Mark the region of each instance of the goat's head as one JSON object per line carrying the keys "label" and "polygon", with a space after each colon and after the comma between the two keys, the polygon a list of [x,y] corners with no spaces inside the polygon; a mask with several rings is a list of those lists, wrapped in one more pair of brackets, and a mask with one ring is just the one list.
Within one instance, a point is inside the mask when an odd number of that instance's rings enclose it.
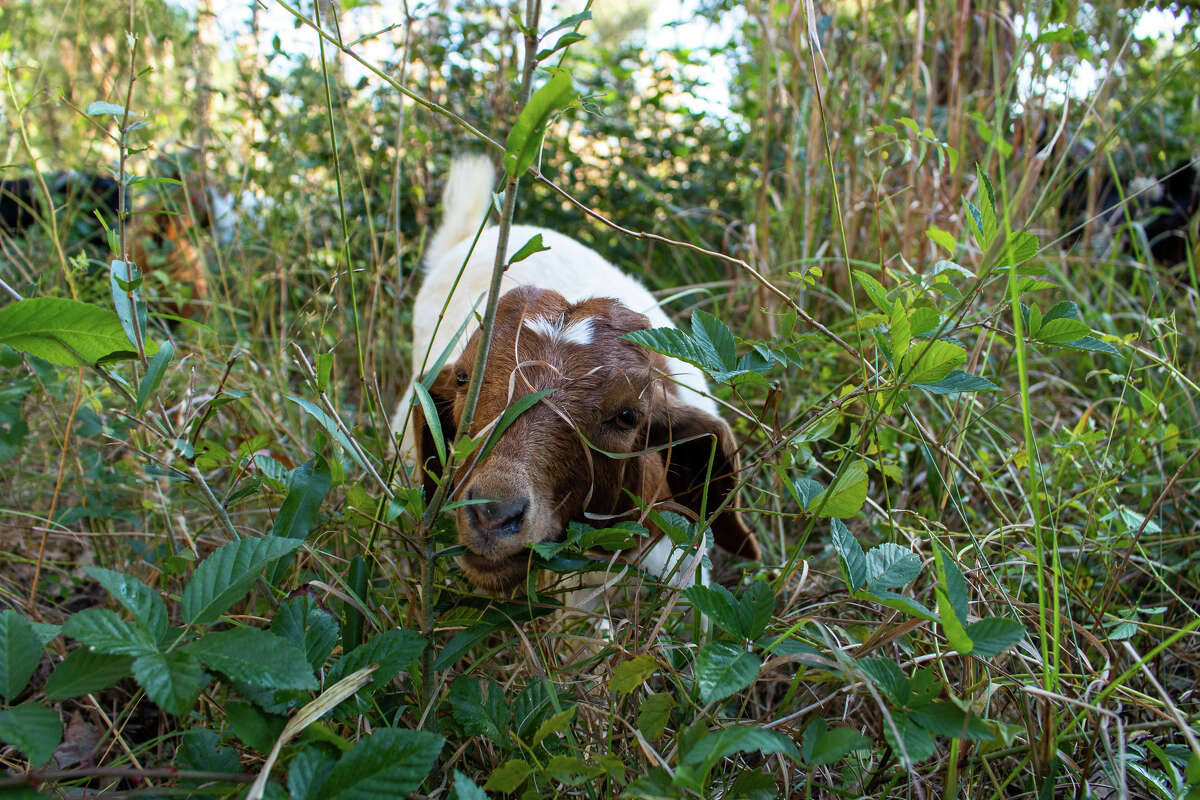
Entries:
{"label": "goat's head", "polygon": [[[647,318],[610,299],[594,298],[573,305],[556,292],[522,286],[505,294],[500,300],[478,406],[469,432],[473,437],[490,429],[515,400],[539,390],[555,390],[517,417],[478,464],[468,459],[453,477],[453,499],[467,502],[456,509],[459,540],[470,551],[461,562],[471,581],[484,590],[506,590],[519,583],[527,571],[527,544],[561,539],[568,521],[603,518],[635,511],[634,495],[649,503],[670,501],[700,512],[710,458],[715,450],[705,507],[715,510],[734,489],[737,469],[736,449],[730,429],[722,420],[677,400],[674,387],[665,377],[666,359],[622,338],[623,334],[650,327]],[[459,359],[438,373],[430,388],[445,439],[453,438],[462,419],[465,396],[481,338],[478,330],[468,341]],[[720,513],[712,527],[717,545],[736,554],[757,559],[759,547],[735,510]],[[433,489],[438,468],[432,436],[418,408],[413,412],[418,462],[424,471],[427,494]]]}

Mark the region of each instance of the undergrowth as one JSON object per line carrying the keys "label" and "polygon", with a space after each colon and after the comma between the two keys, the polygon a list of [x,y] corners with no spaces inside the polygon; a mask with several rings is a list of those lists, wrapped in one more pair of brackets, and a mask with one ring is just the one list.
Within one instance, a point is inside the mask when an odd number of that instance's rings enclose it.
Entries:
{"label": "undergrowth", "polygon": [[[1010,797],[1195,797],[1200,780],[1196,695],[1196,514],[1195,219],[1184,265],[1153,265],[1132,216],[1102,250],[1060,202],[1088,181],[1072,146],[1096,131],[1109,173],[1121,177],[1123,153],[1158,166],[1174,148],[1137,127],[1156,95],[1102,83],[1080,121],[1045,97],[1021,97],[1016,65],[1033,53],[1034,83],[1089,48],[1119,55],[1127,43],[1109,17],[1014,38],[1008,18],[937,5],[919,21],[884,4],[807,19],[803,10],[751,3],[731,46],[738,119],[695,112],[680,98],[703,93],[682,50],[639,72],[613,45],[588,40],[589,12],[542,22],[533,1],[503,18],[475,8],[398,21],[407,43],[395,62],[365,62],[378,94],[363,103],[338,71],[354,52],[332,20],[295,14],[323,50],[284,72],[240,63],[216,145],[174,172],[213,170],[252,190],[231,236],[195,224],[187,234],[208,259],[212,289],[196,319],[181,318],[171,299],[194,299],[172,276],[132,262],[123,235],[137,203],[108,224],[105,244],[70,238],[81,209],[44,204],[63,226],[1,241],[8,302],[0,311],[0,548],[0,751],[2,796],[194,794],[263,797]],[[717,562],[718,584],[677,590],[595,557],[648,531],[572,524],[564,541],[531,550],[529,581],[510,598],[475,593],[454,565],[459,547],[442,490],[426,497],[396,454],[386,420],[405,382],[408,313],[436,185],[452,149],[490,149],[505,166],[501,221],[556,222],[660,289],[681,328],[635,333],[638,343],[700,366],[741,443],[741,510],[766,549],[761,563]],[[113,50],[127,64],[121,89],[76,109],[130,193],[196,214],[151,153],[164,147],[132,87],[153,81],[131,40]],[[39,169],[39,85],[10,52],[4,112],[18,122],[9,160]],[[592,613],[561,613],[574,573],[622,568],[625,587]],[[1177,105],[1195,49],[1169,60],[1134,53],[1129,70]],[[446,42],[449,32],[496,69],[437,69]],[[655,524],[683,548],[706,536],[705,522],[661,513]],[[272,134],[233,130],[244,113]],[[460,460],[480,442],[443,443]]]}

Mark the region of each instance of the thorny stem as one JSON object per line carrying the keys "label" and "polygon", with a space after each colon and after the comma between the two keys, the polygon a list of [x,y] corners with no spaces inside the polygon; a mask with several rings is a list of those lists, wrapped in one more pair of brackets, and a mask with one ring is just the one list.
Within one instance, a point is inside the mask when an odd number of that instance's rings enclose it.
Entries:
{"label": "thorny stem", "polygon": [[[421,568],[422,633],[428,642],[422,656],[422,699],[425,712],[431,707],[435,694],[433,636],[434,630],[433,569],[436,554],[431,529],[445,501],[455,466],[455,454],[462,439],[467,437],[474,417],[491,342],[500,293],[500,286],[507,264],[507,245],[514,215],[519,178],[510,176],[506,178],[496,253],[486,305],[480,327],[480,344],[466,394],[462,416],[453,445],[449,450],[438,486],[426,507],[419,532],[423,537]],[[516,113],[520,113],[529,100],[537,62],[536,55],[538,43],[537,31],[542,0],[527,0],[524,24],[524,63]],[[432,715],[426,713],[425,720],[432,720]]]}

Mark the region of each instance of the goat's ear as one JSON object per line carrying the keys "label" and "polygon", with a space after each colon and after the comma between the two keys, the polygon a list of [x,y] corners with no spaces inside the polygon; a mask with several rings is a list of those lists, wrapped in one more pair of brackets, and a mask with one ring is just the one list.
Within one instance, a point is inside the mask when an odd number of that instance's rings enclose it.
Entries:
{"label": "goat's ear", "polygon": [[[440,474],[441,469],[437,455],[437,449],[431,427],[427,424],[420,402],[414,402],[412,413],[413,440],[416,446],[416,464],[422,476],[426,498],[431,497],[436,485],[435,476]],[[428,389],[436,409],[444,443],[448,444],[456,437],[456,425],[454,420],[453,409],[456,392],[456,382],[454,369],[448,366],[442,369]]]}
{"label": "goat's ear", "polygon": [[[699,514],[705,493],[705,480],[712,460],[711,479],[708,483],[706,508],[711,510],[722,504],[734,489],[739,468],[736,445],[730,428],[723,420],[693,407],[676,403],[667,403],[665,408],[656,411],[651,418],[649,437],[651,446],[672,445],[661,452],[668,464],[667,483],[675,501]],[[713,522],[712,528],[716,544],[724,550],[747,559],[757,560],[761,554],[759,544],[736,510],[722,511]],[[730,506],[736,505],[738,497],[730,499]]]}

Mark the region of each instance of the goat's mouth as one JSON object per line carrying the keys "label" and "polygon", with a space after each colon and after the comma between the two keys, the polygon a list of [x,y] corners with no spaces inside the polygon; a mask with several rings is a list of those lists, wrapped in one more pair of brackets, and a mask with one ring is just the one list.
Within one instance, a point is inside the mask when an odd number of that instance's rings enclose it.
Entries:
{"label": "goat's mouth", "polygon": [[508,591],[518,585],[527,573],[529,565],[528,553],[499,558],[490,558],[471,552],[460,556],[460,563],[472,584],[485,591]]}

